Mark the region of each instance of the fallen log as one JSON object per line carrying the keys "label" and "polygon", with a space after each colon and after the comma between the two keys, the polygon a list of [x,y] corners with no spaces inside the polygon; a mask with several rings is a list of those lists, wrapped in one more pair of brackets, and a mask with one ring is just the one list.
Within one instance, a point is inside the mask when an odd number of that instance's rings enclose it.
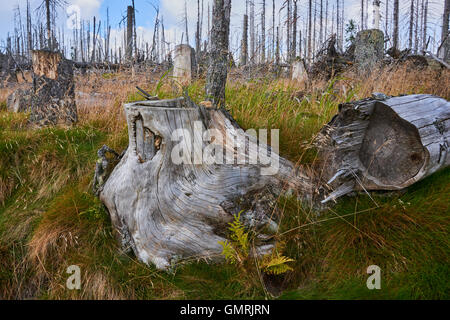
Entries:
{"label": "fallen log", "polygon": [[129,131],[129,147],[105,183],[99,190],[99,197],[108,209],[123,246],[131,248],[141,261],[155,264],[157,268],[166,269],[180,259],[201,259],[222,260],[220,241],[225,241],[229,222],[240,212],[243,223],[257,234],[254,254],[267,253],[273,246],[272,234],[277,231],[278,213],[275,202],[279,195],[290,190],[300,190],[305,195],[311,195],[313,186],[310,178],[298,170],[287,160],[282,158],[266,144],[259,141],[251,134],[242,130],[225,110],[198,106],[183,98],[173,100],[145,101],[124,105]]}
{"label": "fallen log", "polygon": [[359,101],[340,105],[339,112],[321,132],[318,137],[316,143],[319,149],[319,157],[322,161],[322,168],[321,173],[324,185],[330,192],[322,202],[327,202],[354,191],[383,190],[400,190],[426,177],[450,164],[449,148],[450,134],[450,101],[431,95],[412,95],[390,98],[380,94],[374,94],[374,98]]}

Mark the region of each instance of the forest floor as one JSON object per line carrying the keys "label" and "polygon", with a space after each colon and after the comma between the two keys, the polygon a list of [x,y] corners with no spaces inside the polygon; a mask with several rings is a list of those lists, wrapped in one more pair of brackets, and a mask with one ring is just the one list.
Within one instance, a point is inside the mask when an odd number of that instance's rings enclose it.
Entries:
{"label": "forest floor", "polygon": [[[105,144],[120,152],[128,146],[128,134],[122,104],[127,101],[142,100],[135,89],[136,85],[163,99],[181,95],[180,88],[163,75],[91,73],[76,78],[79,123],[72,127],[54,127],[31,129],[27,127],[27,115],[7,112],[5,100],[13,88],[0,89],[0,299],[255,299],[272,298],[267,292],[268,286],[274,286],[283,291],[279,299],[450,299],[450,239],[449,235],[450,205],[450,169],[441,171],[400,193],[361,195],[341,198],[332,208],[319,213],[306,208],[295,198],[280,198],[278,204],[282,213],[281,226],[276,239],[284,245],[283,254],[295,261],[289,264],[294,269],[263,285],[256,265],[212,264],[202,261],[181,264],[170,275],[139,262],[134,255],[122,252],[114,238],[108,214],[92,192],[92,181],[98,149]],[[280,128],[280,154],[294,162],[308,165],[316,161],[311,142],[316,133],[337,111],[338,103],[369,97],[373,91],[390,95],[428,93],[450,99],[450,71],[428,69],[416,70],[408,65],[373,72],[372,76],[362,79],[350,72],[328,81],[315,81],[308,86],[280,79],[261,78],[250,81],[229,79],[226,95],[227,108],[243,128]],[[81,267],[81,290],[66,289],[67,269],[71,264]],[[367,267],[374,264],[381,268],[381,290],[367,290]],[[200,102],[204,96],[204,80],[197,80],[187,89],[193,101]]]}

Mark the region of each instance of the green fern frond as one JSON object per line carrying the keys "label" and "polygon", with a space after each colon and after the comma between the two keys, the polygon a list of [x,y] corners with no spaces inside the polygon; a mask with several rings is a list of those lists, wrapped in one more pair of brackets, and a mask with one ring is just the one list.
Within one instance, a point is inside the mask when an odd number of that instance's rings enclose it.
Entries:
{"label": "green fern frond", "polygon": [[224,241],[218,241],[218,242],[222,247],[222,255],[224,255],[226,260],[232,263],[236,262],[236,252],[232,245],[226,240]]}
{"label": "green fern frond", "polygon": [[289,271],[294,269],[287,264],[287,263],[295,261],[292,259],[288,258],[284,256],[277,256],[279,257],[274,257],[268,261],[264,262],[262,266],[265,272],[272,274],[278,275]]}
{"label": "green fern frond", "polygon": [[234,218],[233,222],[229,223],[230,227],[229,229],[231,232],[231,239],[239,244],[245,256],[249,255],[248,254],[249,245],[248,234],[246,231],[245,227],[241,221],[240,220],[240,216],[242,212],[241,210],[237,215],[234,216]]}

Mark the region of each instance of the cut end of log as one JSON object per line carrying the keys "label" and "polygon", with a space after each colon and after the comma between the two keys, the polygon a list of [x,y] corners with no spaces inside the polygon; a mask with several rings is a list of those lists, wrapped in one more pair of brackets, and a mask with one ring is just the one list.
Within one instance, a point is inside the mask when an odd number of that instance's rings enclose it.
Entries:
{"label": "cut end of log", "polygon": [[376,94],[377,99],[368,99],[341,105],[339,114],[324,128],[318,138],[317,143],[322,161],[322,179],[332,192],[321,202],[327,202],[354,191],[385,190],[397,190],[405,188],[450,164],[450,159],[448,155],[450,136],[449,130],[450,120],[450,103],[444,99],[429,95],[414,95],[380,99],[380,94]]}

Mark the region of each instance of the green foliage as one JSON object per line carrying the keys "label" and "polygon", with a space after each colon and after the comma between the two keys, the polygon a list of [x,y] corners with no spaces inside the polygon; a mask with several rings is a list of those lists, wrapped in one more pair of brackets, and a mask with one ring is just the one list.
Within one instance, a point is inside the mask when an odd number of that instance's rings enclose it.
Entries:
{"label": "green foliage", "polygon": [[355,21],[352,19],[350,19],[346,25],[345,28],[346,36],[346,41],[352,43],[355,41],[356,37],[357,29]]}
{"label": "green foliage", "polygon": [[229,229],[231,232],[231,239],[238,244],[240,249],[245,256],[249,255],[248,254],[249,246],[248,232],[246,232],[246,229],[244,225],[241,221],[241,215],[242,211],[241,211],[236,215],[234,216],[234,220],[230,223],[228,224],[230,225]]}

